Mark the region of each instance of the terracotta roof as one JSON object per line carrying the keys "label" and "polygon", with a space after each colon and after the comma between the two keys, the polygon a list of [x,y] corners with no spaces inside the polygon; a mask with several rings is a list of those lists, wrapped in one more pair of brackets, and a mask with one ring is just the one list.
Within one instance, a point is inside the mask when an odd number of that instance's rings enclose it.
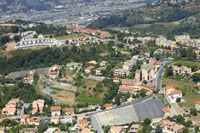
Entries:
{"label": "terracotta roof", "polygon": [[196,104],[200,104],[200,101],[196,101]]}
{"label": "terracotta roof", "polygon": [[112,103],[110,104],[106,104],[103,106],[108,107],[112,107]]}
{"label": "terracotta roof", "polygon": [[110,54],[106,53],[101,53],[98,55],[102,56],[106,56]]}
{"label": "terracotta roof", "polygon": [[133,82],[129,82],[126,80],[125,79],[122,83],[122,85],[125,85],[134,86],[135,83]]}
{"label": "terracotta roof", "polygon": [[89,70],[94,69],[94,66],[90,66],[86,68],[85,69],[85,70]]}
{"label": "terracotta roof", "polygon": [[83,120],[79,120],[79,124],[87,124],[87,122],[88,124],[87,119],[81,119]]}
{"label": "terracotta roof", "polygon": [[179,94],[183,92],[179,90],[174,90],[176,91],[172,91],[171,94]]}
{"label": "terracotta roof", "polygon": [[122,131],[123,127],[124,126],[112,126],[110,130],[110,131],[114,132],[118,132]]}
{"label": "terracotta roof", "polygon": [[113,80],[122,80],[119,78],[113,78]]}
{"label": "terracotta roof", "polygon": [[61,109],[61,107],[59,106],[52,106],[51,109],[51,111],[60,111]]}
{"label": "terracotta roof", "polygon": [[31,117],[30,120],[32,122],[40,122],[41,120],[41,118],[39,117]]}
{"label": "terracotta roof", "polygon": [[171,112],[170,109],[165,107],[164,109],[163,107],[162,111],[165,113],[169,112],[170,113]]}
{"label": "terracotta roof", "polygon": [[70,111],[74,111],[74,108],[65,108],[66,113],[67,112]]}
{"label": "terracotta roof", "polygon": [[49,72],[49,74],[54,75],[58,74],[57,73],[56,71],[51,71],[53,72]]}
{"label": "terracotta roof", "polygon": [[23,119],[29,118],[31,116],[28,114],[24,114],[20,117]]}
{"label": "terracotta roof", "polygon": [[182,130],[184,127],[185,129],[185,126],[176,124],[177,125],[175,125],[171,127],[168,127],[172,129],[173,129],[177,131]]}
{"label": "terracotta roof", "polygon": [[60,69],[60,66],[56,64],[54,65],[53,66],[53,67],[57,67],[57,69]]}
{"label": "terracotta roof", "polygon": [[103,68],[101,66],[100,68],[96,68],[96,70],[103,70]]}
{"label": "terracotta roof", "polygon": [[174,89],[176,89],[172,86],[167,86],[166,85],[165,90]]}
{"label": "terracotta roof", "polygon": [[157,60],[150,60],[149,63],[149,65],[153,65],[156,64]]}
{"label": "terracotta roof", "polygon": [[129,88],[119,88],[119,91],[124,91],[133,92],[133,89]]}

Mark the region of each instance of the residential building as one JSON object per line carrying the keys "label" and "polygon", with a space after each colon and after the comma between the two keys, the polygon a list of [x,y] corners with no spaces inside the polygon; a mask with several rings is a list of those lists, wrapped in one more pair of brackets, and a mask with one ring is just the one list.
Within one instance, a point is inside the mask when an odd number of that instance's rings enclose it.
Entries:
{"label": "residential building", "polygon": [[179,74],[180,75],[184,75],[189,74],[189,76],[192,72],[192,69],[186,66],[179,66],[181,67],[174,65],[172,65],[173,73],[174,75]]}
{"label": "residential building", "polygon": [[151,65],[142,65],[141,68],[141,73],[139,74],[143,74],[139,77],[142,77],[142,81],[146,80],[147,81],[153,79],[156,75],[155,67]]}
{"label": "residential building", "polygon": [[163,93],[165,93],[167,96],[169,94],[173,91],[175,91],[175,88],[172,86],[166,86],[165,88],[164,86]]}
{"label": "residential building", "polygon": [[43,119],[39,117],[31,117],[29,120],[29,124],[32,125],[36,125],[36,126],[40,125],[40,121]]}
{"label": "residential building", "polygon": [[32,84],[34,80],[33,75],[29,75],[26,77],[24,77],[23,81],[24,79],[24,83],[27,83]]}
{"label": "residential building", "polygon": [[79,120],[78,122],[81,129],[83,129],[87,127],[88,127],[88,123],[87,119],[81,119],[83,120]]}
{"label": "residential building", "polygon": [[29,123],[30,121],[29,122],[30,116],[29,114],[24,114],[21,116],[20,123],[23,125],[25,125]]}
{"label": "residential building", "polygon": [[20,99],[18,98],[14,98],[16,99],[11,99],[5,106],[2,110],[2,112],[1,113],[5,115],[15,115],[16,111],[17,111],[16,108],[17,107],[19,102],[20,102]]}
{"label": "residential building", "polygon": [[6,131],[5,127],[0,127],[0,133],[6,133]]}
{"label": "residential building", "polygon": [[130,71],[136,62],[137,61],[132,59],[127,61],[125,62],[124,62],[123,66],[122,66],[124,70]]}
{"label": "residential building", "polygon": [[51,116],[60,116],[61,114],[61,107],[59,106],[52,106],[51,109]]}
{"label": "residential building", "polygon": [[196,101],[195,106],[195,108],[198,110],[196,111],[200,111],[200,101]]}
{"label": "residential building", "polygon": [[115,69],[114,71],[114,75],[117,76],[127,76],[131,73],[130,72],[124,69]]}
{"label": "residential building", "polygon": [[112,126],[110,129],[109,133],[122,133],[123,129],[123,126]]}
{"label": "residential building", "polygon": [[60,117],[58,116],[52,116],[50,122],[56,124],[58,124],[60,121]]}
{"label": "residential building", "polygon": [[65,108],[65,114],[68,115],[74,115],[74,108]]}
{"label": "residential building", "polygon": [[80,63],[72,62],[70,63],[69,63],[66,65],[69,70],[73,70],[77,68],[81,67],[82,64]]}
{"label": "residential building", "polygon": [[103,74],[102,71],[106,69],[105,68],[99,67],[100,68],[96,68],[96,75],[102,75]]}
{"label": "residential building", "polygon": [[176,103],[178,99],[181,101],[182,101],[182,92],[179,90],[176,90],[172,91],[167,97],[167,101],[168,99],[169,103]]}
{"label": "residential building", "polygon": [[85,69],[85,73],[89,74],[90,73],[94,70],[95,67],[94,66],[90,66],[86,68]]}
{"label": "residential building", "polygon": [[7,115],[15,115],[16,111],[16,108],[9,107],[11,108],[6,107],[2,109],[2,114]]}
{"label": "residential building", "polygon": [[41,99],[39,99],[32,102],[32,114],[34,114],[38,111],[40,113],[44,113],[43,110],[44,105],[45,101]]}
{"label": "residential building", "polygon": [[103,106],[107,109],[111,109],[113,107],[112,103],[110,104],[106,104]]}
{"label": "residential building", "polygon": [[140,125],[138,124],[134,124],[130,127],[130,131],[129,129],[128,133],[138,133],[138,131],[140,127]]}
{"label": "residential building", "polygon": [[162,109],[162,113],[163,112],[165,117],[170,117],[171,116],[171,112],[170,109],[165,107],[165,108]]}
{"label": "residential building", "polygon": [[100,64],[100,66],[105,66],[109,63],[106,61],[102,61]]}

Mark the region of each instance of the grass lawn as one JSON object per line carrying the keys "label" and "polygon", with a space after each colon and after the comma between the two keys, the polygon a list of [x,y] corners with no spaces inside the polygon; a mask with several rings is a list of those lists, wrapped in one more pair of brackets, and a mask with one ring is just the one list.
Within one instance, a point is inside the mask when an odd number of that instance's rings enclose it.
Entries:
{"label": "grass lawn", "polygon": [[188,92],[188,94],[187,92],[185,96],[183,96],[183,99],[186,101],[179,104],[182,106],[184,106],[189,109],[193,107],[195,107],[195,102],[200,100],[200,95],[197,94],[192,92]]}
{"label": "grass lawn", "polygon": [[54,87],[51,87],[49,88],[57,91],[62,91],[64,89]]}
{"label": "grass lawn", "polygon": [[175,87],[176,88],[184,89],[185,88],[193,88],[195,84],[191,82],[187,82],[182,80],[178,80],[167,78],[163,78],[162,83],[162,84],[167,85],[171,85]]}
{"label": "grass lawn", "polygon": [[103,88],[102,92],[95,91],[95,93],[93,90],[98,82],[98,81],[86,79],[82,79],[82,86],[78,87],[78,92],[80,93],[78,97],[76,99],[76,103],[79,104],[90,104],[88,105],[95,104],[102,104],[103,102],[104,93],[106,90],[107,89]]}
{"label": "grass lawn", "polygon": [[54,37],[58,40],[63,40],[71,38],[76,38],[85,37],[83,35],[79,34],[72,34],[64,36]]}
{"label": "grass lawn", "polygon": [[74,72],[74,70],[67,70],[66,72],[66,76],[73,76]]}

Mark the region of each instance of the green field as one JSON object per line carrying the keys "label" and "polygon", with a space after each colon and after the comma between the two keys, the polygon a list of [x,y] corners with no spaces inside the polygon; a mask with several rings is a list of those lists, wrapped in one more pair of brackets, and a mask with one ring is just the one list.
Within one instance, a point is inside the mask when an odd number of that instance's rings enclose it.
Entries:
{"label": "green field", "polygon": [[93,87],[94,89],[95,87],[98,82],[98,81],[91,80],[87,79],[82,79],[82,86],[78,87],[79,96],[76,98],[76,102],[79,104],[90,104],[88,105],[95,104],[102,104],[103,102],[104,93],[106,90],[107,89],[103,88],[103,92],[93,91]]}
{"label": "green field", "polygon": [[51,87],[49,88],[57,91],[62,91],[64,89],[54,87]]}
{"label": "green field", "polygon": [[178,65],[187,66],[191,68],[198,67],[195,69],[200,69],[200,62],[198,61],[188,61],[182,60],[178,60],[171,63],[173,65]]}
{"label": "green field", "polygon": [[197,94],[192,92],[188,92],[188,94],[187,92],[185,96],[183,96],[183,98],[185,102],[180,103],[181,106],[184,106],[189,109],[195,106],[195,102],[200,100],[200,95]]}
{"label": "green field", "polygon": [[62,40],[69,39],[77,38],[84,37],[83,35],[79,34],[72,34],[64,36],[54,37],[58,40]]}

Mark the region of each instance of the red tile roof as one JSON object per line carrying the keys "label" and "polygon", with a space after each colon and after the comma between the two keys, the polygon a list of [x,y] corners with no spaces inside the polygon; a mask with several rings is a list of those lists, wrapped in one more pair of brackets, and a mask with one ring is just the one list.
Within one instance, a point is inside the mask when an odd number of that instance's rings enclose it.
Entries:
{"label": "red tile roof", "polygon": [[94,66],[90,66],[86,68],[84,69],[86,70],[90,70],[94,69]]}
{"label": "red tile roof", "polygon": [[31,116],[28,114],[24,114],[20,117],[23,119],[29,118]]}
{"label": "red tile roof", "polygon": [[72,111],[74,111],[74,108],[65,108],[66,113],[67,112]]}
{"label": "red tile roof", "polygon": [[58,73],[54,71],[50,72],[49,73],[49,74],[54,75],[56,75]]}
{"label": "red tile roof", "polygon": [[61,109],[61,107],[59,106],[52,106],[51,109],[51,111],[60,111]]}
{"label": "red tile roof", "polygon": [[87,119],[82,119],[84,120],[79,120],[79,124],[87,124],[87,122],[88,124]]}
{"label": "red tile roof", "polygon": [[165,107],[164,109],[163,107],[162,111],[165,113],[169,112],[170,113],[171,112],[170,109]]}
{"label": "red tile roof", "polygon": [[179,94],[183,92],[179,90],[174,90],[176,91],[172,91],[171,94]]}
{"label": "red tile roof", "polygon": [[174,89],[176,89],[172,86],[167,86],[166,85],[165,90]]}
{"label": "red tile roof", "polygon": [[31,117],[30,120],[32,122],[40,122],[41,120],[41,118],[37,117]]}
{"label": "red tile roof", "polygon": [[196,101],[196,104],[200,104],[200,101]]}

